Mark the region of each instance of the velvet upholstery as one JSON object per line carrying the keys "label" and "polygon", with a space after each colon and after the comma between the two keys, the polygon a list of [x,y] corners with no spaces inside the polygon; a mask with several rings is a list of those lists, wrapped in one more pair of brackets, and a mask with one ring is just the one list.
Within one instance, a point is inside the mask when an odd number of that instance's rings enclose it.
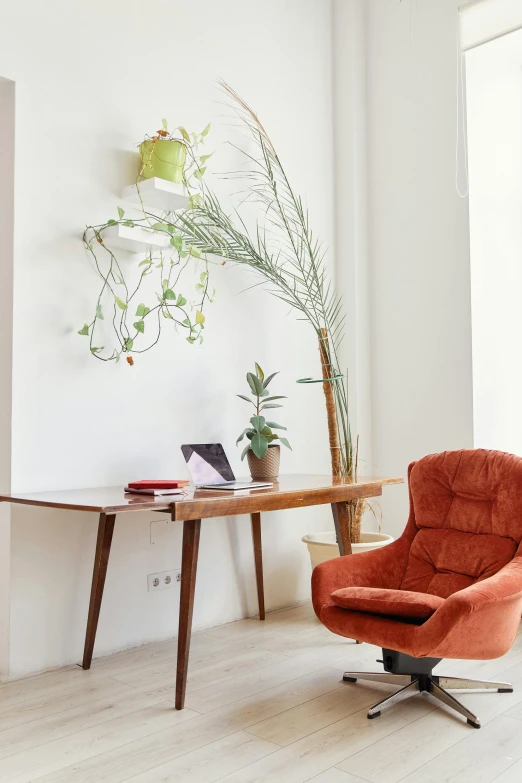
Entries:
{"label": "velvet upholstery", "polygon": [[[332,632],[418,657],[485,659],[500,657],[509,650],[517,633],[522,607],[522,458],[501,452],[482,450],[463,450],[427,456],[409,467],[410,514],[404,533],[397,541],[376,551],[330,560],[315,567],[312,577],[312,596],[316,615]],[[331,595],[350,587],[422,593],[444,599],[427,620],[419,625],[413,625],[389,611],[384,616],[368,611],[368,604],[359,603],[359,609],[341,608]]]}
{"label": "velvet upholstery", "polygon": [[399,618],[412,618],[422,620],[431,616],[444,602],[444,598],[435,595],[404,590],[395,590],[366,587],[346,587],[331,593],[331,599],[333,603],[341,608],[382,615],[393,616]]}

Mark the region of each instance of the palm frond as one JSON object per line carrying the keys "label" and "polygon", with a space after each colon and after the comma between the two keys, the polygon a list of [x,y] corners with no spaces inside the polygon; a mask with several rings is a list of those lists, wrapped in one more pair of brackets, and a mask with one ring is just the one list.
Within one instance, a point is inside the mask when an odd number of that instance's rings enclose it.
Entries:
{"label": "palm frond", "polygon": [[[243,155],[248,168],[225,175],[243,181],[241,204],[227,215],[216,195],[206,184],[202,184],[202,198],[194,208],[177,214],[177,228],[189,242],[201,251],[250,268],[262,278],[271,294],[298,311],[299,317],[309,321],[318,336],[325,329],[328,335],[327,360],[334,373],[339,374],[338,350],[345,323],[342,301],[333,284],[322,244],[312,231],[307,208],[300,197],[293,189],[274,145],[256,113],[229,85],[221,81],[221,86],[238,122],[253,143],[255,154],[236,147]],[[354,475],[354,458],[346,392],[343,381],[333,381],[339,439],[342,449],[342,470],[345,475]],[[250,230],[240,212],[241,205],[254,202],[259,205],[261,215],[254,229]]]}

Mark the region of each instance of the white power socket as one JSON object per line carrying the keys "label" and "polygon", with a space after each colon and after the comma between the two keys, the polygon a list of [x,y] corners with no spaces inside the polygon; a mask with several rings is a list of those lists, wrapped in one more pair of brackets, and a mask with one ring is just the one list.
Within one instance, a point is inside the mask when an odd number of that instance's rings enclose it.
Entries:
{"label": "white power socket", "polygon": [[176,583],[181,581],[181,571],[178,569],[174,570],[168,571],[148,575],[147,578],[148,591],[154,591],[172,588]]}

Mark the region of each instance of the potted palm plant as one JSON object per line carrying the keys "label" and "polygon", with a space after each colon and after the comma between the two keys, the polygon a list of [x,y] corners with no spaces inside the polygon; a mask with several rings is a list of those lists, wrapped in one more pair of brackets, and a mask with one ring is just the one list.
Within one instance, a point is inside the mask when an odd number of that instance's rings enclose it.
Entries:
{"label": "potted palm plant", "polygon": [[[357,481],[357,447],[353,442],[349,419],[347,390],[339,368],[338,349],[342,336],[344,320],[342,298],[336,293],[321,244],[312,232],[306,208],[300,196],[294,191],[274,145],[257,115],[233,89],[222,82],[222,87],[244,129],[253,142],[254,151],[244,152],[248,162],[248,171],[240,175],[246,182],[242,190],[242,203],[250,199],[260,205],[259,213],[263,222],[250,230],[236,209],[229,215],[222,206],[221,201],[209,187],[203,184],[201,197],[194,208],[178,214],[177,229],[204,254],[214,255],[252,269],[268,286],[268,291],[296,310],[300,319],[309,322],[318,343],[323,378],[317,381],[323,383],[328,421],[328,432],[333,476],[348,481]],[[353,545],[362,545],[361,522],[368,503],[365,499],[346,502],[338,513],[344,553],[351,554]],[[375,534],[378,538],[377,545],[388,544],[392,537]],[[338,554],[334,535],[332,557]]]}
{"label": "potted palm plant", "polygon": [[279,475],[280,459],[280,443],[291,449],[289,441],[284,437],[278,434],[276,430],[286,431],[286,427],[266,419],[266,411],[270,409],[281,408],[281,404],[274,402],[286,398],[280,395],[271,396],[268,387],[272,380],[278,373],[273,373],[266,378],[261,367],[255,362],[255,373],[248,372],[246,378],[252,394],[251,398],[241,394],[236,395],[255,407],[255,414],[250,419],[250,426],[244,429],[236,441],[236,446],[246,437],[247,443],[242,452],[241,461],[247,456],[251,476],[254,480],[275,479]]}

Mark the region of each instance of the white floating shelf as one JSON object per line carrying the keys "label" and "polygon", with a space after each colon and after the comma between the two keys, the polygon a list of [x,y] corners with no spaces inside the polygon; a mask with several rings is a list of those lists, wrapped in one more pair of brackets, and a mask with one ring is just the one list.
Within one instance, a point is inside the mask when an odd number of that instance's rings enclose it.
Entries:
{"label": "white floating shelf", "polygon": [[170,237],[165,233],[146,230],[140,227],[125,226],[120,224],[107,227],[102,234],[103,242],[109,247],[123,250],[134,253],[146,253],[167,247],[170,241]]}
{"label": "white floating shelf", "polygon": [[155,177],[153,178],[145,179],[136,184],[127,187],[122,190],[121,196],[125,201],[147,207],[169,212],[173,212],[178,210],[187,208],[189,204],[189,199],[186,193],[184,186],[159,178]]}

